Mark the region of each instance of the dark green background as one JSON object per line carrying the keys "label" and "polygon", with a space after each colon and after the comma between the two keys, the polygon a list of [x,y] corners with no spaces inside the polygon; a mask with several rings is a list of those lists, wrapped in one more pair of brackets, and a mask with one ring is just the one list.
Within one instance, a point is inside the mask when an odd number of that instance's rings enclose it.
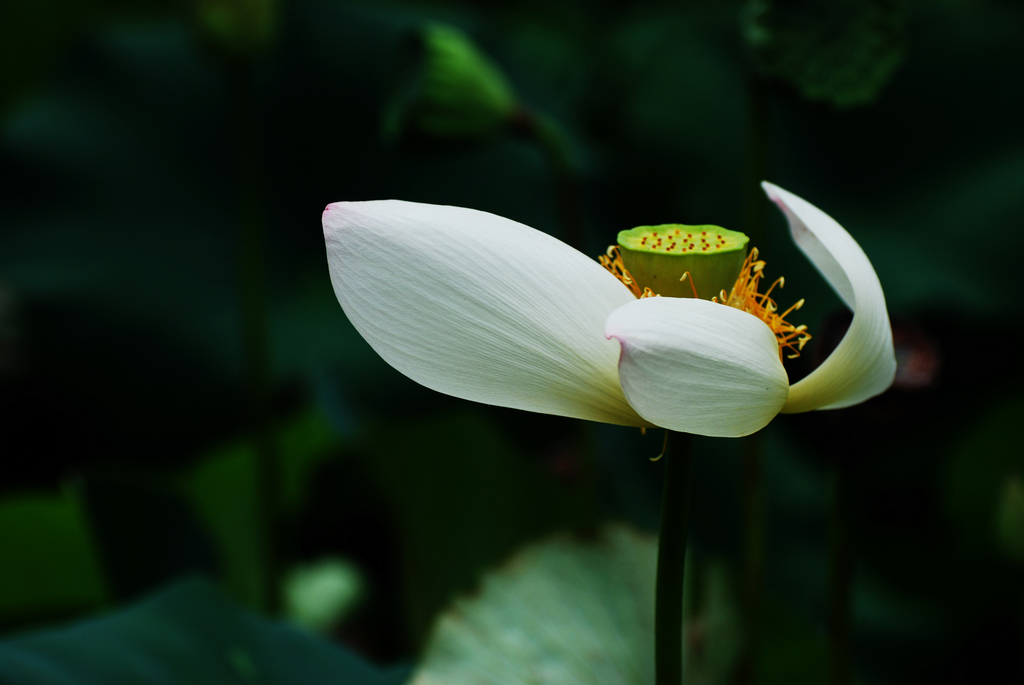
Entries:
{"label": "dark green background", "polygon": [[[551,115],[567,131],[579,177],[588,252],[597,255],[625,227],[669,222],[712,223],[756,233],[771,276],[786,274],[782,303],[806,297],[800,320],[816,335],[793,374],[812,367],[835,332],[840,303],[788,239],[783,222],[754,184],[760,175],[813,202],[845,225],[872,259],[887,296],[901,358],[940,361],[925,388],[900,387],[854,410],[779,418],[764,433],[766,569],[760,682],[816,682],[824,678],[827,503],[832,460],[848,463],[854,484],[855,592],[853,634],[857,673],[864,683],[1019,682],[1024,675],[1024,556],[997,543],[996,522],[1005,491],[1024,477],[1019,238],[1024,227],[1023,10],[1013,1],[845,2],[839,19],[811,3],[641,2],[356,3],[298,0],[280,3],[272,42],[240,58],[197,29],[189,6],[126,0],[5,2],[0,20],[0,624],[7,636],[88,618],[151,594],[182,575],[205,574],[239,605],[263,612],[268,570],[262,563],[239,305],[237,178],[228,74],[238,59],[252,75],[257,127],[250,141],[269,244],[267,258],[272,413],[280,452],[279,552],[283,565],[336,553],[354,561],[369,581],[364,602],[334,638],[377,665],[413,662],[436,612],[517,547],[550,531],[620,518],[653,529],[658,512],[660,435],[469,404],[424,390],[386,366],[349,326],[331,291],[319,221],[324,204],[339,200],[394,198],[482,208],[560,235],[550,167],[536,145],[515,135],[461,144],[414,140],[385,146],[380,133],[402,39],[428,19],[462,27],[504,69],[524,104]],[[740,447],[737,441],[698,440],[693,550],[740,567]],[[171,590],[228,621],[248,621],[207,585],[195,581]],[[4,663],[3,649],[36,649],[17,641],[0,644],[0,682],[25,682]],[[137,609],[158,627],[177,623]],[[761,43],[745,39],[758,16]],[[90,639],[71,631],[61,644]]]}

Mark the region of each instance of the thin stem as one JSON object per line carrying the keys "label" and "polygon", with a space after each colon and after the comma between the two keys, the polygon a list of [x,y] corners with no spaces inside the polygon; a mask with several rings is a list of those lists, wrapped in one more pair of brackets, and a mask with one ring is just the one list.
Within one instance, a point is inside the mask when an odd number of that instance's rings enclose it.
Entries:
{"label": "thin stem", "polygon": [[655,680],[657,685],[680,685],[683,680],[682,646],[683,642],[683,586],[685,563],[688,505],[692,458],[692,435],[669,431],[662,460],[664,464],[664,479],[657,567],[655,617]]}
{"label": "thin stem", "polygon": [[230,128],[234,138],[238,210],[238,236],[240,267],[240,307],[245,366],[249,389],[250,429],[253,433],[256,456],[257,508],[254,514],[263,535],[262,564],[265,574],[261,603],[268,613],[276,613],[279,607],[279,537],[277,533],[278,494],[277,490],[278,476],[276,445],[272,429],[270,405],[271,369],[267,306],[266,245],[266,212],[263,201],[264,196],[262,159],[259,153],[259,131],[250,65],[242,60],[228,65],[226,80]]}
{"label": "thin stem", "polygon": [[830,514],[829,578],[829,612],[828,616],[830,685],[850,685],[852,680],[851,633],[850,629],[852,588],[854,563],[850,525],[851,509],[851,476],[842,456],[837,455],[834,462],[832,504]]}

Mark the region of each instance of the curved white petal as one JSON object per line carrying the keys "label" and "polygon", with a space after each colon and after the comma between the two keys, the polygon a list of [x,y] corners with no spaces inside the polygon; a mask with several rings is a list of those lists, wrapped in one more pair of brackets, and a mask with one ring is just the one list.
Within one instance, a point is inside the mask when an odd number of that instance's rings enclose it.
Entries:
{"label": "curved white petal", "polygon": [[641,416],[657,425],[678,431],[716,437],[737,437],[755,432],[771,421],[785,403],[789,387],[788,378],[779,358],[776,337],[764,323],[748,313],[724,305],[702,300],[658,297],[636,300],[616,310],[608,317],[604,332],[621,343],[619,376],[626,397]]}
{"label": "curved white petal", "polygon": [[546,234],[502,217],[470,209],[396,201],[333,203],[322,214],[332,284],[338,300],[355,328],[388,363],[415,381],[440,392],[483,403],[625,425],[647,425],[625,401],[616,375],[617,346],[602,335],[606,315],[634,297],[628,289],[596,262]]}
{"label": "curved white petal", "polygon": [[787,217],[794,240],[854,314],[849,330],[833,353],[812,373],[791,387],[788,401],[782,411],[792,413],[821,409],[839,408],[857,404],[883,392],[891,385],[895,375],[896,365],[891,329],[883,292],[875,271],[860,246],[834,219],[801,198],[765,181],[763,186],[770,199],[776,203]]}

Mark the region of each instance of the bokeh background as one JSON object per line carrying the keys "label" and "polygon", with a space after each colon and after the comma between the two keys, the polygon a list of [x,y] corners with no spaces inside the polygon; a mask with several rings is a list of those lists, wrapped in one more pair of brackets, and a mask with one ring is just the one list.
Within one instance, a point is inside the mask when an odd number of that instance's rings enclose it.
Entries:
{"label": "bokeh background", "polygon": [[[873,261],[887,296],[901,369],[890,392],[850,411],[779,417],[755,441],[697,440],[690,559],[718,569],[741,616],[754,558],[761,598],[755,629],[719,632],[715,639],[756,645],[753,672],[726,676],[760,683],[825,682],[829,670],[830,564],[838,535],[852,590],[849,619],[853,671],[863,683],[1020,682],[1024,675],[1024,461],[1019,241],[1024,225],[1024,7],[996,0],[693,1],[445,2],[47,0],[3,3],[0,24],[0,650],[39,649],[44,661],[71,644],[102,645],[113,664],[133,646],[104,637],[107,623],[79,623],[145,601],[192,613],[194,631],[256,630],[264,656],[290,649],[296,635],[276,636],[278,616],[322,634],[368,679],[417,662],[438,612],[521,546],[561,530],[585,535],[607,520],[655,531],[660,497],[660,435],[470,404],[422,389],[383,363],[349,324],[331,292],[319,216],[331,201],[392,198],[472,207],[514,218],[599,255],[621,229],[656,223],[713,223],[754,235],[771,276],[787,276],[780,304],[807,298],[799,317],[816,337],[789,371],[795,378],[818,363],[845,330],[841,304],[789,240],[783,221],[756,185],[766,178],[820,206],[848,229]],[[430,30],[451,26],[477,48],[504,100],[430,104]],[[330,671],[288,651],[290,683]],[[190,655],[194,678],[211,677],[200,654]]]}

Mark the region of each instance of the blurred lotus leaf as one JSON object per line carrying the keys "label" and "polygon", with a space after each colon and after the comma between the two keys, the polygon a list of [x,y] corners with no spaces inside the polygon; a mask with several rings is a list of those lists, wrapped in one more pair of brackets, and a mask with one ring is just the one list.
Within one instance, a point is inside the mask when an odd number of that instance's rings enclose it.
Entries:
{"label": "blurred lotus leaf", "polygon": [[246,683],[303,685],[315,683],[396,685],[406,680],[402,671],[379,672],[356,655],[320,639],[285,626],[249,615],[230,603],[205,580],[184,580],[138,603],[109,615],[62,628],[0,642],[0,682],[45,685],[85,685],[113,683],[188,683],[192,685]]}
{"label": "blurred lotus leaf", "polygon": [[790,84],[809,100],[828,102],[840,108],[867,104],[873,101],[904,58],[906,10],[903,0],[749,0],[744,11],[744,38],[753,51],[760,71]]}
{"label": "blurred lotus leaf", "polygon": [[518,108],[518,98],[500,68],[459,29],[444,24],[430,24],[413,36],[404,53],[399,89],[385,114],[384,135],[387,140],[394,141],[409,133],[434,138],[457,140],[474,140],[498,135],[507,128]]}
{"label": "blurred lotus leaf", "polygon": [[[517,682],[576,685],[654,682],[654,605],[657,546],[654,538],[620,526],[606,528],[595,540],[583,541],[557,537],[523,550],[502,568],[484,577],[478,593],[458,601],[437,621],[419,668],[410,685],[503,684]],[[726,683],[736,656],[739,634],[725,576],[718,567],[710,566],[700,593],[704,595],[701,611],[693,616],[691,605],[683,640],[687,682]],[[693,580],[703,575],[690,572],[688,587],[692,596]]]}

